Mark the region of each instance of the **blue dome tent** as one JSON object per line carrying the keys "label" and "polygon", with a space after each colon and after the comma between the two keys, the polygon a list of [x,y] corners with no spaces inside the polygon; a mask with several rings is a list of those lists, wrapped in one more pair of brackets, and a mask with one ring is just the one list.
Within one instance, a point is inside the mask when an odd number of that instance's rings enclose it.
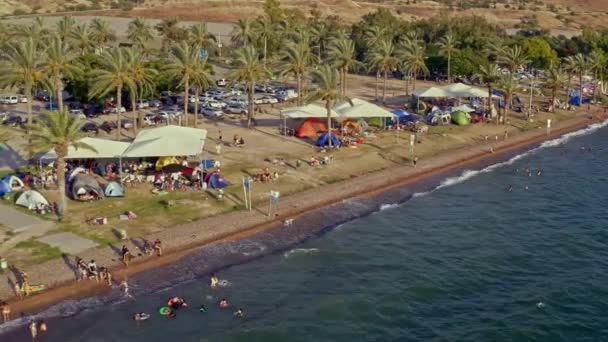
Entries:
{"label": "blue dome tent", "polygon": [[[327,146],[328,144],[328,134],[326,131],[325,133],[321,134],[316,143],[317,146]],[[333,146],[339,146],[340,144],[340,142],[336,135],[333,133],[331,133],[332,145]]]}

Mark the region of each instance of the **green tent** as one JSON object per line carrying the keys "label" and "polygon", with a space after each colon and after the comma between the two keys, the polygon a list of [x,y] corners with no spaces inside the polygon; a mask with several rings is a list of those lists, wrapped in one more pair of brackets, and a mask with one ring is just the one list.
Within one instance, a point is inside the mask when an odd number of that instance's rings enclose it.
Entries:
{"label": "green tent", "polygon": [[384,124],[383,119],[382,117],[375,117],[368,119],[368,121],[367,122],[369,126],[379,127],[383,127]]}
{"label": "green tent", "polygon": [[462,126],[470,124],[470,117],[465,112],[461,111],[455,111],[451,113],[451,118],[454,123],[460,126]]}

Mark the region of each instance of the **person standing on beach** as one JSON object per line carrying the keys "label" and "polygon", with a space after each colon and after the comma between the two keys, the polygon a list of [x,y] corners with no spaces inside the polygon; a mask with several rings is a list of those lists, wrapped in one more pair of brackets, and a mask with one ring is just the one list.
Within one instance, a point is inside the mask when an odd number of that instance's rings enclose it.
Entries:
{"label": "person standing on beach", "polygon": [[413,164],[415,168],[417,166],[418,158],[416,155],[413,159]]}
{"label": "person standing on beach", "polygon": [[38,333],[37,325],[35,321],[33,320],[32,320],[29,325],[29,329],[32,339],[32,341],[36,341],[36,340]]}
{"label": "person standing on beach", "polygon": [[162,256],[162,243],[160,239],[156,239],[154,242],[153,247],[159,257]]}
{"label": "person standing on beach", "polygon": [[126,245],[123,245],[121,251],[122,257],[122,261],[125,266],[128,267],[131,259],[132,257],[132,255],[128,248],[127,249]]}
{"label": "person standing on beach", "polygon": [[10,320],[10,317],[11,309],[8,303],[3,301],[0,306],[1,311],[3,320],[3,322],[6,322]]}

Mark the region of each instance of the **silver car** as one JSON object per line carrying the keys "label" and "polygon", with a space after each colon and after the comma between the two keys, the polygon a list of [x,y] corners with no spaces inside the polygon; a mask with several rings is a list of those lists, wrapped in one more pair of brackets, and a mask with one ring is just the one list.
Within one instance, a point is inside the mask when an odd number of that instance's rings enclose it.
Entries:
{"label": "silver car", "polygon": [[208,107],[202,107],[200,111],[201,114],[208,117],[214,117],[218,118],[223,116],[223,114],[222,110],[218,108]]}

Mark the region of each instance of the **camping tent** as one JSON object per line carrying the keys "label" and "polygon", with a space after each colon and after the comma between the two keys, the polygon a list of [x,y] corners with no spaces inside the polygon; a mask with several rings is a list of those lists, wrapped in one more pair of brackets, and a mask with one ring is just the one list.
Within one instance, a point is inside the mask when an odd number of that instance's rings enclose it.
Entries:
{"label": "camping tent", "polygon": [[159,171],[164,167],[169,165],[178,164],[179,164],[177,160],[173,157],[171,156],[167,156],[169,157],[160,157],[157,161],[155,165],[155,169],[158,171]]}
{"label": "camping tent", "polygon": [[84,174],[86,173],[86,169],[83,167],[79,166],[75,168],[69,173],[69,174],[67,178],[67,182],[71,182],[74,178],[76,176],[80,174]]}
{"label": "camping tent", "polygon": [[106,197],[124,197],[124,190],[122,186],[116,182],[111,182],[106,185],[104,193]]}
{"label": "camping tent", "polygon": [[208,187],[208,188],[215,189],[220,189],[228,186],[229,184],[223,177],[220,173],[216,171],[217,172],[212,172],[206,175],[203,182],[207,183]]}
{"label": "camping tent", "polygon": [[49,203],[39,192],[32,190],[28,190],[20,194],[16,201],[16,205],[22,206],[27,208],[30,210],[34,210],[41,207],[50,205]]}
{"label": "camping tent", "polygon": [[70,191],[71,197],[75,200],[84,200],[99,199],[104,197],[104,193],[96,179],[94,177],[86,175],[76,175],[70,184]]}
{"label": "camping tent", "polygon": [[308,118],[299,126],[297,130],[295,135],[298,137],[316,137],[319,132],[327,132],[327,127],[325,123],[317,118]]}
{"label": "camping tent", "polygon": [[0,182],[0,196],[4,196],[6,194],[13,192],[12,190],[8,184],[1,181]]}
{"label": "camping tent", "polygon": [[466,113],[463,111],[455,111],[451,113],[451,120],[456,124],[462,126],[470,124],[470,116]]}
{"label": "camping tent", "polygon": [[[69,146],[66,159],[109,159],[116,158],[124,152],[130,144],[126,142],[95,138],[89,137],[85,137],[77,142],[88,145],[94,148],[93,150],[82,148],[77,149],[72,146]],[[53,160],[57,158],[57,156],[54,150],[51,150],[38,158],[40,159],[48,159]]]}
{"label": "camping tent", "polygon": [[1,179],[1,181],[6,185],[10,191],[7,192],[10,192],[18,191],[20,190],[25,186],[22,180],[15,175],[8,175]]}
{"label": "camping tent", "polygon": [[[324,146],[328,145],[328,134],[329,133],[325,132],[319,138],[316,143],[317,146]],[[336,135],[333,133],[331,133],[332,145],[333,146],[339,146],[340,144],[340,142]]]}
{"label": "camping tent", "polygon": [[195,156],[202,152],[207,134],[207,130],[187,127],[182,127],[170,125],[161,127],[143,130],[139,132],[135,139],[123,154],[122,158],[166,157],[167,156]]}

